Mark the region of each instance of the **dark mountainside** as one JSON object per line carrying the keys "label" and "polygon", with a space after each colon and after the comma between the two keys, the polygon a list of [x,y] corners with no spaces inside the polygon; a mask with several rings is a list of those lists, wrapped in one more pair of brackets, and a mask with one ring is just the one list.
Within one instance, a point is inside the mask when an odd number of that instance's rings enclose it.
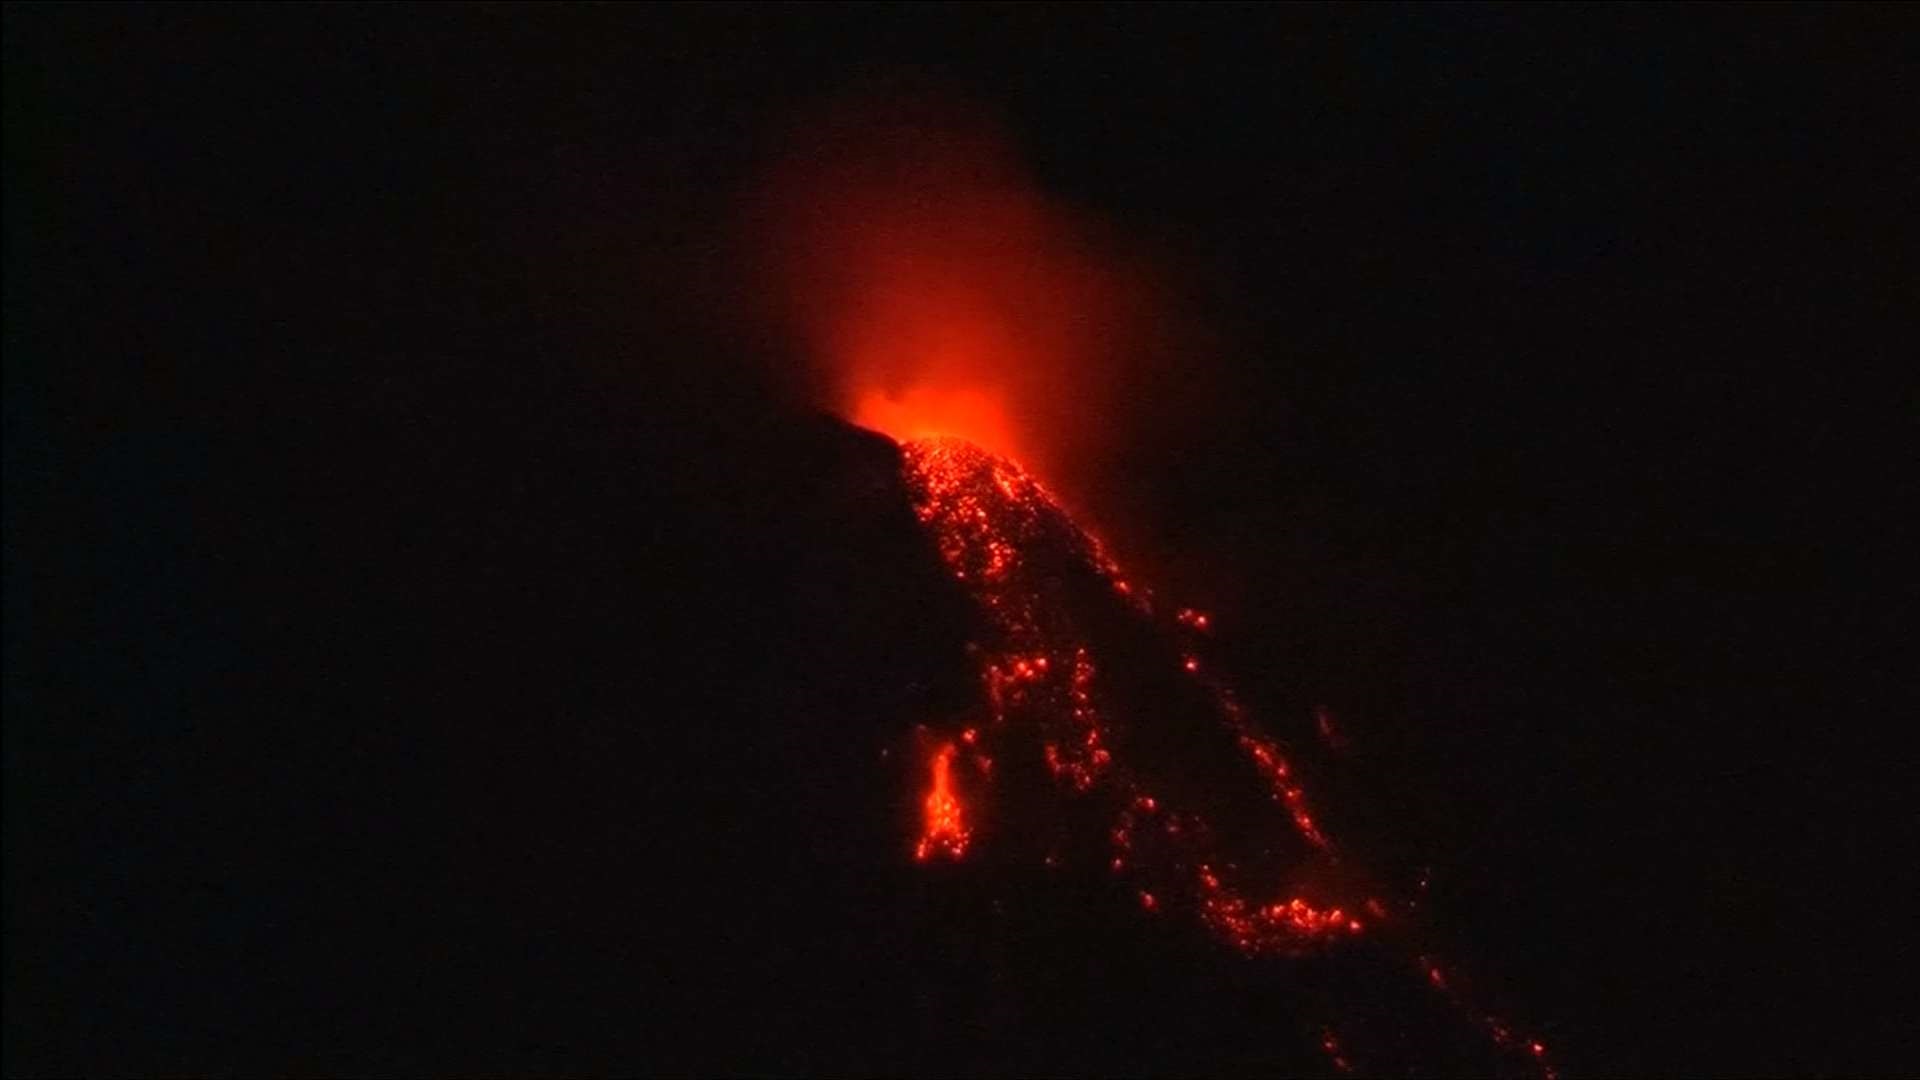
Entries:
{"label": "dark mountainside", "polygon": [[[761,416],[751,430],[689,430],[673,464],[632,454],[630,433],[591,422],[473,445],[368,429],[349,460],[325,448],[150,441],[105,454],[58,493],[68,530],[109,539],[47,588],[113,601],[42,617],[98,652],[55,654],[44,689],[67,723],[128,716],[116,738],[15,744],[49,774],[89,777],[99,798],[23,785],[19,812],[50,826],[20,837],[14,858],[66,872],[16,885],[25,987],[8,1018],[30,1050],[19,1061],[114,1070],[381,1072],[455,1069],[845,1072],[1328,1074],[1318,1025],[1377,1012],[1406,1043],[1348,1048],[1441,1068],[1490,1060],[1463,1020],[1422,989],[1413,970],[1364,944],[1303,961],[1244,959],[1191,924],[1148,919],[1127,886],[1086,867],[1057,873],[988,849],[956,865],[916,865],[908,855],[922,782],[911,726],[980,707],[963,642],[979,628],[911,517],[893,444],[827,418]],[[169,509],[127,529],[120,493],[173,477]]]}
{"label": "dark mountainside", "polygon": [[[1120,555],[1167,597],[1217,614],[1222,665],[1273,734],[1296,741],[1314,706],[1330,706],[1351,748],[1311,769],[1340,831],[1392,875],[1431,865],[1430,912],[1446,954],[1514,1021],[1543,1034],[1567,1075],[1905,1075],[1915,1062],[1902,865],[1912,818],[1894,754],[1911,719],[1911,494],[1912,78],[1906,8],[1398,9],[1383,13],[987,8],[120,8],[11,5],[5,11],[5,1073],[1324,1073],[1319,1017],[1412,1015],[1426,991],[1353,950],[1317,962],[1248,961],[1095,878],[911,859],[920,772],[897,764],[917,725],[969,708],[974,615],[913,520],[894,448],[806,405],[794,346],[764,329],[730,247],[735,205],[798,102],[926,79],[1003,116],[1046,190],[1166,249],[1220,334],[1192,370],[1214,412],[1158,415],[1101,479]],[[1441,1017],[1412,1034],[1447,1071]]]}

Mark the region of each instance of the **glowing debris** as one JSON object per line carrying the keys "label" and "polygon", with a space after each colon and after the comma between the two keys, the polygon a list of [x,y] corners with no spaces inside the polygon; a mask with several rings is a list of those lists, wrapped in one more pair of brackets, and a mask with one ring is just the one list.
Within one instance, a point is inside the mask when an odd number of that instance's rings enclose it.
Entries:
{"label": "glowing debris", "polygon": [[1349,1059],[1344,1055],[1341,1044],[1334,1031],[1329,1027],[1322,1030],[1320,1046],[1337,1070],[1344,1073],[1353,1072],[1353,1067]]}
{"label": "glowing debris", "polygon": [[963,808],[952,787],[951,764],[956,751],[952,744],[945,744],[934,753],[930,761],[930,785],[923,804],[924,816],[921,836],[915,848],[915,858],[923,861],[936,853],[956,860],[965,854],[971,835],[964,821]]}
{"label": "glowing debris", "polygon": [[[1151,762],[1122,756],[1125,729],[1117,728],[1093,646],[1076,623],[1061,580],[1084,577],[1103,584],[1117,603],[1141,619],[1155,619],[1149,593],[1124,576],[1097,539],[1076,525],[1042,486],[1017,466],[956,438],[930,438],[903,446],[912,507],[950,573],[968,589],[992,632],[975,647],[989,723],[965,727],[933,753],[916,858],[963,856],[973,837],[951,772],[958,745],[967,746],[983,783],[990,783],[994,756],[1035,754],[1066,794],[1113,808],[1106,834],[1109,870],[1130,879],[1139,907],[1152,914],[1191,912],[1216,938],[1251,956],[1295,955],[1359,937],[1388,919],[1389,906],[1376,897],[1349,897],[1344,905],[1314,891],[1275,886],[1268,870],[1268,899],[1257,899],[1258,874],[1241,867],[1200,812],[1169,803]],[[1247,779],[1305,845],[1301,857],[1333,865],[1334,846],[1309,808],[1307,794],[1279,743],[1259,730],[1231,691],[1203,663],[1195,633],[1210,630],[1207,615],[1186,607],[1177,611],[1164,631],[1181,635],[1180,670],[1205,693],[1221,736],[1248,767]],[[1517,1037],[1505,1023],[1473,1009],[1436,960],[1422,955],[1417,964],[1427,983],[1496,1046],[1549,1080],[1555,1076],[1541,1041]],[[1321,1046],[1339,1072],[1353,1071],[1352,1058],[1330,1027],[1322,1030]],[[1326,709],[1313,716],[1320,736],[1333,749],[1343,743]],[[1049,869],[1062,865],[1057,851],[1043,857]],[[1271,855],[1272,845],[1263,843],[1250,862]]]}
{"label": "glowing debris", "polygon": [[1200,903],[1202,920],[1220,936],[1244,951],[1255,953],[1298,951],[1304,944],[1317,940],[1330,941],[1359,934],[1365,927],[1357,920],[1349,919],[1340,908],[1320,909],[1300,897],[1263,905],[1251,904],[1242,896],[1217,888]]}
{"label": "glowing debris", "polygon": [[[1364,926],[1334,905],[1318,905],[1299,895],[1259,901],[1210,866],[1228,864],[1203,816],[1163,808],[1160,799],[1143,789],[1140,763],[1117,761],[1112,722],[1104,709],[1093,650],[1049,591],[1060,572],[1082,573],[1104,582],[1127,609],[1151,618],[1144,591],[1125,577],[1097,539],[1075,525],[1049,493],[1022,469],[957,438],[910,441],[904,449],[916,517],[930,532],[950,574],[967,586],[992,625],[996,646],[979,649],[982,681],[992,723],[959,732],[960,742],[978,747],[1019,732],[1038,737],[1041,759],[1060,785],[1073,795],[1117,795],[1115,816],[1107,835],[1113,872],[1135,872],[1154,882],[1155,890],[1139,889],[1144,907],[1166,909],[1169,890],[1192,892],[1181,900],[1224,940],[1250,953],[1288,953],[1358,934]],[[1201,659],[1186,652],[1180,667],[1207,687],[1222,731],[1242,752],[1302,839],[1325,852],[1330,846],[1307,809],[1305,798],[1277,744],[1256,732],[1231,695],[1201,676]],[[930,797],[921,851],[947,835]],[[1183,608],[1173,621],[1196,630],[1208,628],[1207,615]],[[1156,816],[1158,840],[1147,850],[1138,837],[1143,816]],[[967,833],[956,824],[954,856],[964,849]],[[937,791],[945,764],[943,756],[935,761]],[[1044,566],[1065,556],[1068,567]]]}

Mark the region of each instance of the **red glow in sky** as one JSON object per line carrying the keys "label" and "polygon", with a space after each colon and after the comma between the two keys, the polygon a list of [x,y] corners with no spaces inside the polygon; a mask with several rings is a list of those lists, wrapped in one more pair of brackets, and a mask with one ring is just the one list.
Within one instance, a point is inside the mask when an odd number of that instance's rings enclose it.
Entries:
{"label": "red glow in sky", "polygon": [[955,436],[1059,478],[1113,438],[1120,364],[1144,314],[1142,278],[1098,242],[1089,221],[1042,195],[1027,178],[1008,142],[986,123],[961,111],[923,103],[841,108],[804,125],[768,188],[766,235],[783,318],[809,355],[820,405],[902,442],[937,435]]}

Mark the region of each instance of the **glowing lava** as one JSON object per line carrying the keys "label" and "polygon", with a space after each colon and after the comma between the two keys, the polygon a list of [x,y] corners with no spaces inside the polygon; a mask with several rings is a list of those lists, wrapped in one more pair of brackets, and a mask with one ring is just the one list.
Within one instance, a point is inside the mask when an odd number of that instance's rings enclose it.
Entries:
{"label": "glowing lava", "polygon": [[[999,743],[1035,739],[1046,766],[1062,788],[1075,795],[1104,794],[1116,807],[1108,833],[1110,867],[1142,878],[1141,903],[1147,911],[1189,910],[1232,945],[1251,953],[1283,953],[1362,932],[1364,925],[1338,905],[1291,892],[1261,901],[1224,876],[1242,861],[1223,850],[1206,815],[1194,809],[1168,806],[1154,792],[1150,764],[1120,757],[1127,736],[1103,696],[1093,643],[1074,619],[1076,585],[1105,590],[1111,605],[1137,619],[1155,619],[1151,598],[1127,582],[1097,540],[1074,524],[1050,494],[1025,471],[960,439],[942,438],[909,442],[904,450],[917,518],[931,531],[947,569],[969,588],[990,622],[995,641],[980,646],[981,673],[992,718],[983,738]],[[1325,857],[1332,847],[1307,809],[1306,797],[1276,743],[1257,735],[1231,696],[1201,677],[1199,660],[1190,655],[1179,660],[1179,671],[1210,698],[1222,741],[1236,745],[1309,851]],[[957,856],[967,840],[949,791],[950,744],[933,758],[933,784],[917,858],[943,842]],[[1206,617],[1186,610],[1176,621],[1204,627]]]}
{"label": "glowing lava", "polygon": [[935,853],[958,860],[964,854],[971,835],[964,822],[962,805],[954,792],[951,776],[951,765],[956,751],[952,743],[939,747],[930,760],[930,786],[924,801],[924,817],[922,834],[915,848],[915,858],[923,861]]}
{"label": "glowing lava", "polygon": [[[1127,880],[1140,908],[1149,915],[1193,917],[1219,940],[1250,956],[1295,955],[1353,939],[1390,922],[1391,906],[1374,896],[1333,896],[1344,879],[1335,845],[1311,812],[1307,794],[1279,742],[1260,732],[1234,695],[1199,654],[1211,620],[1189,608],[1162,617],[1148,592],[1126,578],[1095,537],[1078,526],[1040,483],[1017,465],[956,437],[909,440],[903,447],[907,486],[916,516],[932,538],[946,569],[968,590],[984,617],[986,633],[974,645],[988,716],[984,727],[969,726],[933,751],[915,858],[961,857],[979,829],[989,845],[994,759],[1036,755],[1063,796],[1107,809],[1105,866]],[[1138,750],[1168,718],[1125,714],[1124,703],[1142,701],[1111,686],[1099,658],[1114,623],[1146,628],[1163,645],[1168,678],[1180,680],[1211,720],[1207,731],[1182,733],[1185,743],[1212,741],[1238,759],[1243,803],[1266,807],[1274,822],[1247,849],[1225,839],[1201,797],[1159,756]],[[1543,1046],[1469,1003],[1433,959],[1422,954],[1413,965],[1458,1015],[1468,1017],[1504,1055],[1537,1075],[1553,1077]],[[970,827],[955,789],[954,767],[971,759],[979,801]],[[1337,1070],[1352,1071],[1357,1054],[1325,1027],[1321,1046]],[[1331,743],[1331,722],[1322,713],[1316,722]],[[1061,855],[1050,850],[1043,864],[1057,869]],[[1274,853],[1290,853],[1291,864],[1275,866]]]}
{"label": "glowing lava", "polygon": [[1029,177],[1012,142],[995,124],[959,103],[910,95],[835,103],[801,123],[753,201],[755,269],[768,285],[769,312],[802,349],[817,398],[854,422],[903,442],[935,436],[953,436],[1066,477],[1100,456],[1133,417],[1137,399],[1123,393],[1122,368],[1151,362],[1146,347],[1172,320],[1143,261],[1118,252],[1111,231],[1043,192]]}

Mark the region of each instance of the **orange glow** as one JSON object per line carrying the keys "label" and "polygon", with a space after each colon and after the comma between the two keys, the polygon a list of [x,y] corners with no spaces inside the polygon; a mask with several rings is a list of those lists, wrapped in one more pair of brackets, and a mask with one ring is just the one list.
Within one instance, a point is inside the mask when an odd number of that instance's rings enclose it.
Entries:
{"label": "orange glow", "polygon": [[936,852],[957,860],[964,854],[971,837],[964,821],[962,804],[954,793],[951,778],[951,764],[956,748],[950,743],[940,747],[931,758],[929,789],[923,804],[924,815],[922,833],[915,850],[915,858],[923,861]]}
{"label": "orange glow", "polygon": [[984,447],[1013,448],[1015,441],[1002,397],[993,392],[976,388],[917,385],[896,394],[874,387],[858,393],[852,404],[849,418],[856,424],[886,434],[900,442],[947,436],[958,437]]}
{"label": "orange glow", "polygon": [[1127,379],[1117,368],[1134,362],[1157,320],[1140,264],[1114,255],[1104,229],[1036,189],[1006,138],[989,122],[947,102],[907,97],[880,102],[842,102],[800,126],[790,154],[772,170],[757,206],[754,234],[783,324],[806,349],[819,403],[863,426],[904,441],[946,435],[1039,466],[1054,478],[1072,475],[1118,438]]}

